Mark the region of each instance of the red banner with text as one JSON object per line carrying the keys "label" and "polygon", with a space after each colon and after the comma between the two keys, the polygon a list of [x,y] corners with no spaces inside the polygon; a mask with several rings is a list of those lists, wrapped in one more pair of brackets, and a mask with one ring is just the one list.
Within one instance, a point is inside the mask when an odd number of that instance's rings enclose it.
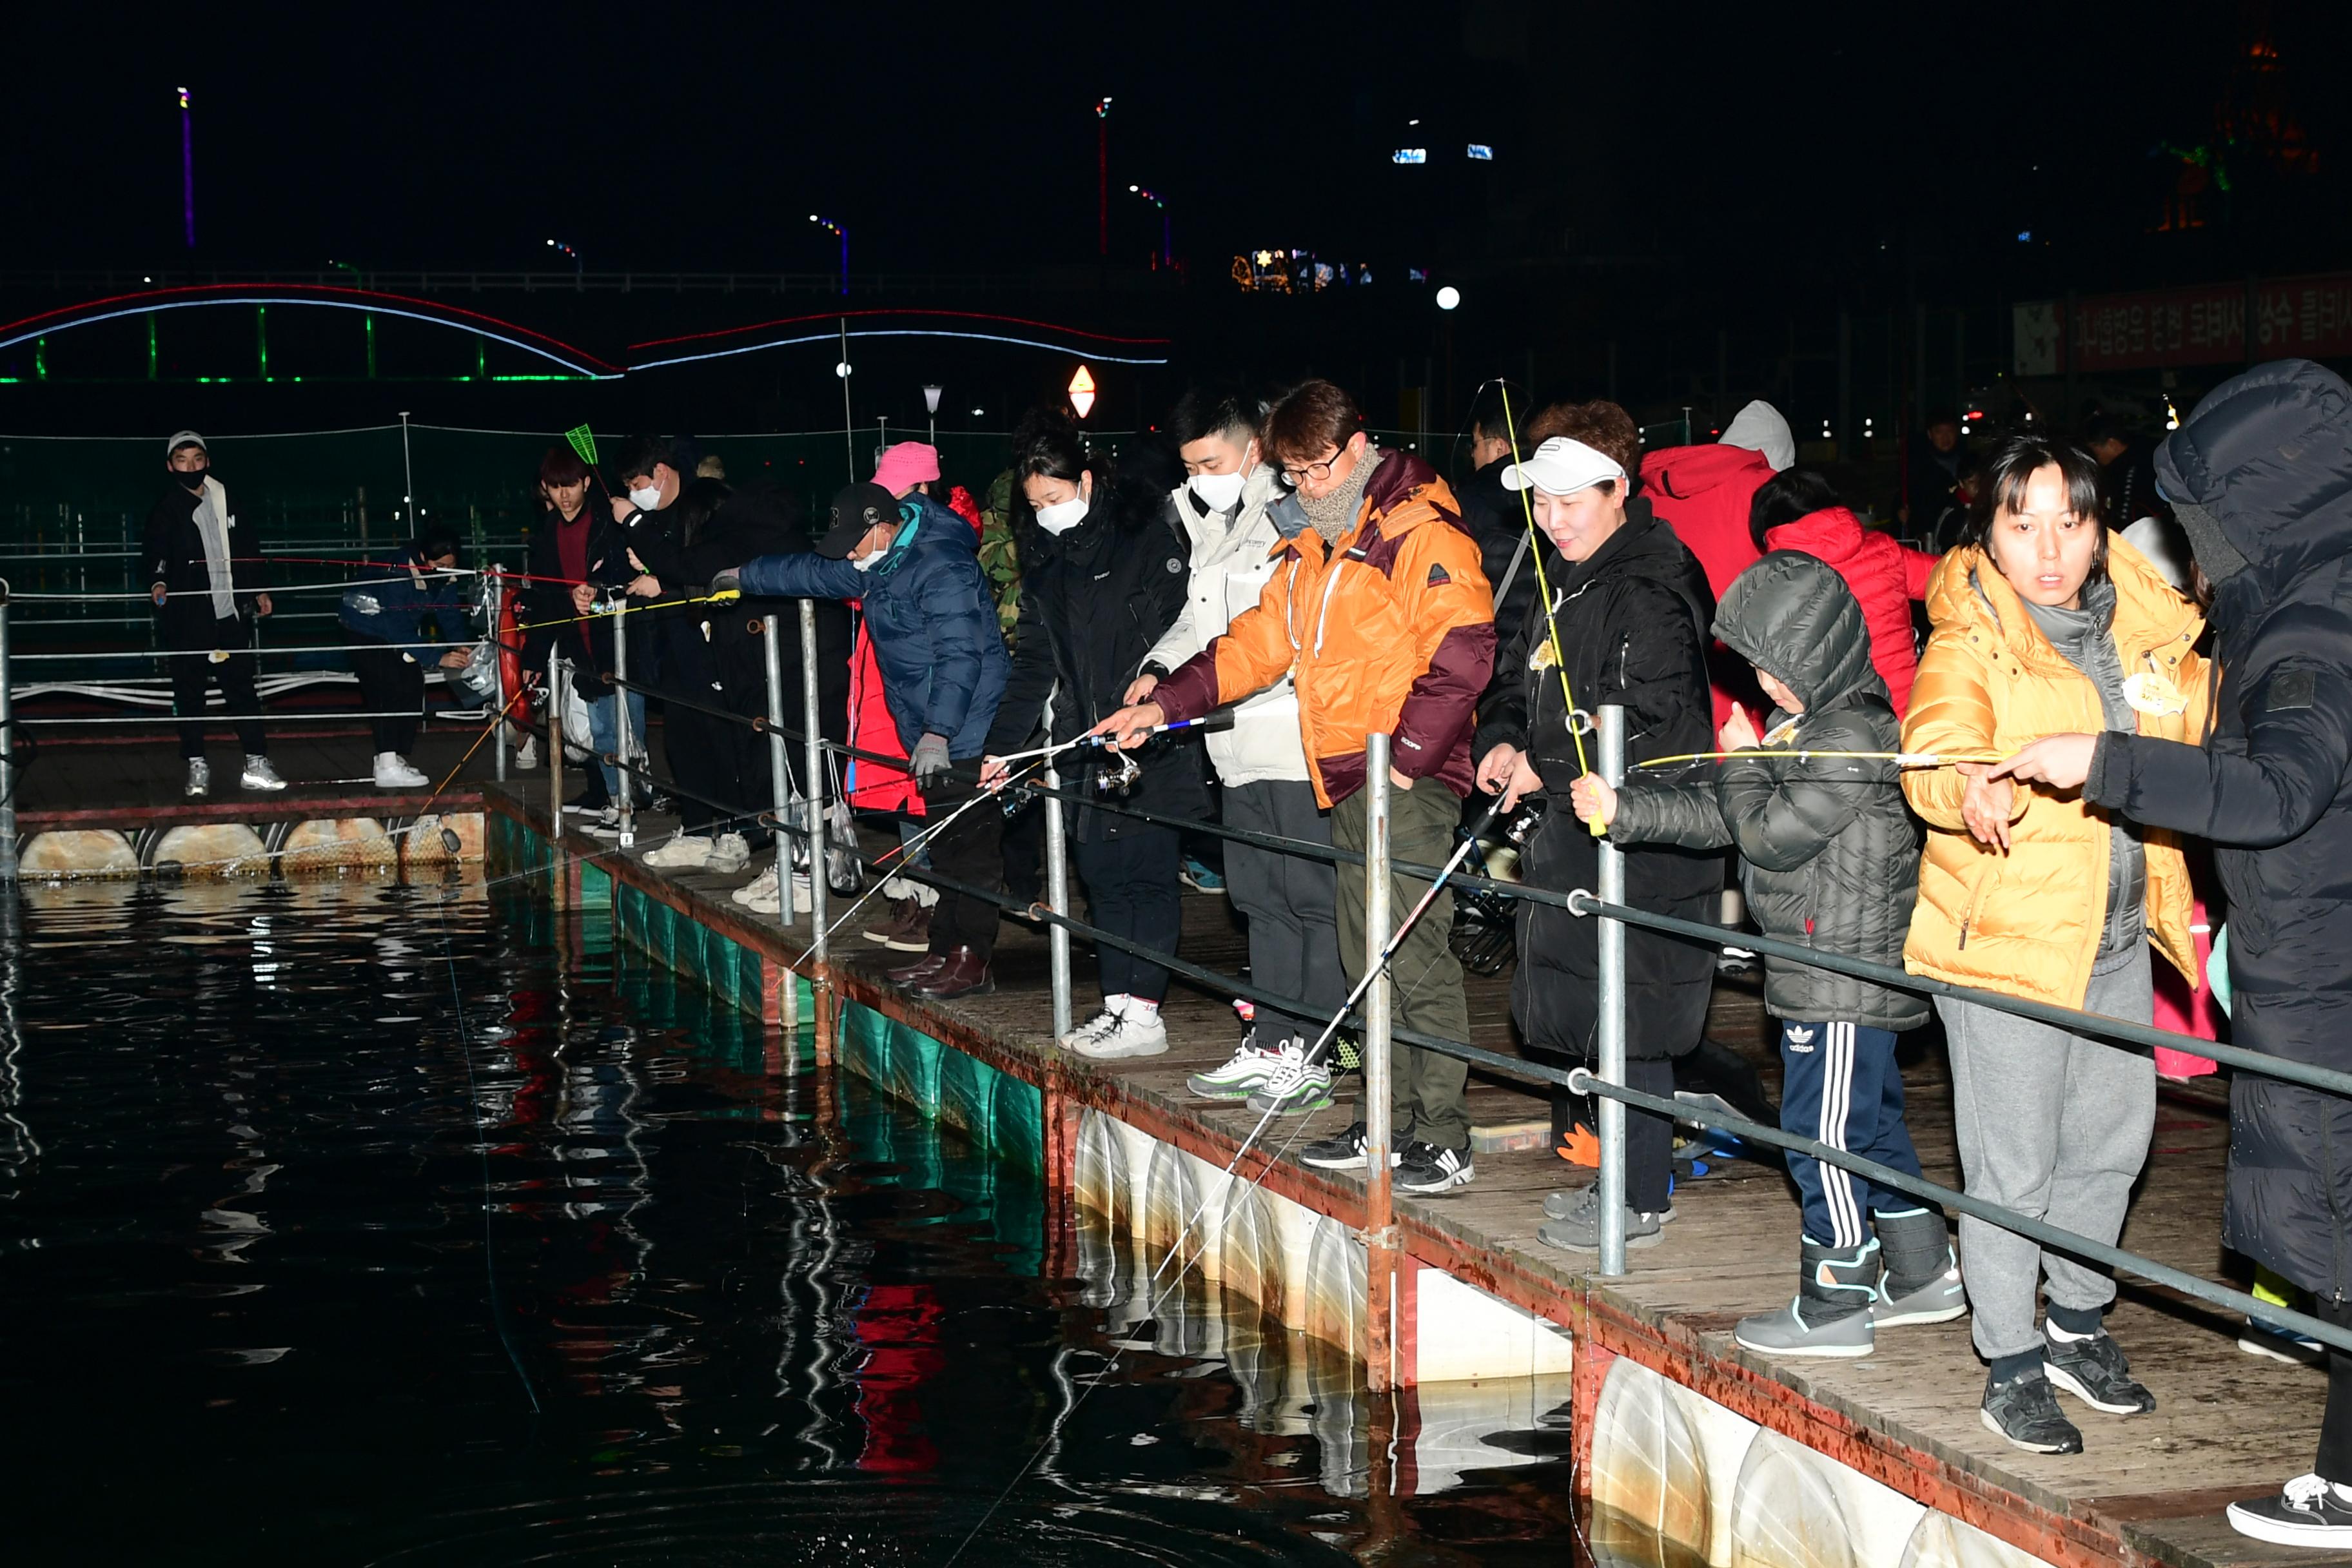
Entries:
{"label": "red banner with text", "polygon": [[[2068,310],[2064,301],[2038,301],[2015,306],[2016,374],[2053,375],[2071,370],[2082,374],[2297,357],[2323,359],[2352,356],[2352,272],[2206,286],[2082,298],[2073,301],[2064,346],[2059,342],[2059,317]],[[2253,353],[2248,355],[2248,308],[2253,311]]]}

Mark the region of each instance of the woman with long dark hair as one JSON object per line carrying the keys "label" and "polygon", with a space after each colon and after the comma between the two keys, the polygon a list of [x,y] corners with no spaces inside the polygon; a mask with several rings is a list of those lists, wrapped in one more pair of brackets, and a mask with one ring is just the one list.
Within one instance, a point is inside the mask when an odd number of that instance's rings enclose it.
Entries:
{"label": "woman with long dark hair", "polygon": [[[1170,494],[1183,476],[1170,454],[1147,442],[1133,447],[1116,473],[1083,440],[1066,416],[1039,410],[1024,417],[1014,437],[1015,535],[1023,565],[1021,604],[1012,672],[989,742],[991,780],[1003,774],[998,755],[1024,749],[1050,715],[1051,740],[1073,741],[1118,710],[1146,657],[1183,608],[1191,546],[1177,526]],[[1120,814],[1081,807],[1075,816],[1071,849],[1096,926],[1157,951],[1174,952],[1181,929],[1180,830]],[[1098,952],[1103,1008],[1061,1040],[1066,1048],[1097,1058],[1157,1055],[1169,1047],[1159,1013],[1170,974],[1158,963],[1105,943]],[[1105,789],[1121,802],[1164,817],[1202,819],[1208,805],[1199,744],[1163,741],[1135,756],[1108,752],[1064,770],[1065,787],[1090,795]]]}

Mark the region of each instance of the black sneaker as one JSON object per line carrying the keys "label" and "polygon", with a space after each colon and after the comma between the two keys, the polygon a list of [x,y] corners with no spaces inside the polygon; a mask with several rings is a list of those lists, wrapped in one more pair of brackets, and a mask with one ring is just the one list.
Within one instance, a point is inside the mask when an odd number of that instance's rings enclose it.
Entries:
{"label": "black sneaker", "polygon": [[2083,1440],[2079,1429],[2063,1415],[2049,1378],[2029,1373],[2004,1384],[1989,1378],[1979,1415],[1983,1425],[2022,1450],[2042,1453],[2082,1453]]}
{"label": "black sneaker", "polygon": [[2110,1335],[2103,1331],[2084,1339],[2063,1342],[2045,1335],[2043,1369],[2052,1384],[2105,1414],[2126,1415],[2154,1412],[2157,1404],[2150,1391],[2129,1375],[2127,1359]]}
{"label": "black sneaker", "polygon": [[[1304,1163],[1321,1169],[1340,1170],[1364,1170],[1368,1168],[1365,1140],[1366,1125],[1361,1121],[1352,1123],[1339,1135],[1308,1143],[1302,1148],[1300,1157]],[[1391,1164],[1393,1169],[1402,1162],[1402,1149],[1391,1149]]]}
{"label": "black sneaker", "polygon": [[1400,1190],[1422,1194],[1440,1193],[1470,1182],[1475,1173],[1468,1150],[1440,1149],[1425,1142],[1414,1141],[1402,1151],[1392,1184]]}
{"label": "black sneaker", "polygon": [[2340,1549],[2352,1543],[2352,1499],[2342,1487],[2332,1485],[2316,1474],[2306,1474],[2287,1481],[2278,1496],[2231,1503],[2225,1510],[2229,1524],[2240,1533],[2262,1541],[2295,1547]]}

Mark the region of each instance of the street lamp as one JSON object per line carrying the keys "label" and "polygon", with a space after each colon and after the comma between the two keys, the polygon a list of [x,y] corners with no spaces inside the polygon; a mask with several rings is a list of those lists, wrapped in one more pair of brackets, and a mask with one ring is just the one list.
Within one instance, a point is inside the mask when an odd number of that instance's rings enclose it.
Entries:
{"label": "street lamp", "polygon": [[1108,140],[1107,119],[1113,99],[1106,95],[1095,107],[1098,121],[1098,256],[1107,258],[1108,250]]}
{"label": "street lamp", "polygon": [[936,447],[936,416],[940,407],[944,389],[935,383],[924,385],[923,394],[929,419],[930,444]]}
{"label": "street lamp", "polygon": [[815,214],[810,214],[809,222],[831,232],[837,237],[839,243],[840,293],[845,296],[849,291],[848,242],[845,226]]}
{"label": "street lamp", "polygon": [[1150,202],[1160,210],[1161,216],[1162,238],[1159,255],[1154,266],[1172,268],[1172,250],[1170,235],[1170,219],[1165,200],[1159,195],[1137,184],[1129,184],[1129,191]]}
{"label": "street lamp", "polygon": [[1462,297],[1458,289],[1451,285],[1440,287],[1435,295],[1435,302],[1441,310],[1451,311],[1457,308],[1461,301]]}
{"label": "street lamp", "polygon": [[583,263],[581,255],[573,246],[550,237],[546,242],[547,246],[556,249],[562,254],[573,260],[575,268],[575,280],[579,279],[582,275]]}

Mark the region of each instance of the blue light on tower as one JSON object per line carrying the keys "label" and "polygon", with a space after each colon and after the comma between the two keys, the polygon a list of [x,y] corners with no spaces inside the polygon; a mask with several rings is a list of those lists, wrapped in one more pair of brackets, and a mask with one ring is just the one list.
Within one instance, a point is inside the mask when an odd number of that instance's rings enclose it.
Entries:
{"label": "blue light on tower", "polygon": [[1472,161],[1490,162],[1494,160],[1494,149],[1490,144],[1470,143],[1467,148],[1467,158]]}
{"label": "blue light on tower", "polygon": [[1392,163],[1402,165],[1416,165],[1424,164],[1428,162],[1427,148],[1400,148],[1392,153]]}

